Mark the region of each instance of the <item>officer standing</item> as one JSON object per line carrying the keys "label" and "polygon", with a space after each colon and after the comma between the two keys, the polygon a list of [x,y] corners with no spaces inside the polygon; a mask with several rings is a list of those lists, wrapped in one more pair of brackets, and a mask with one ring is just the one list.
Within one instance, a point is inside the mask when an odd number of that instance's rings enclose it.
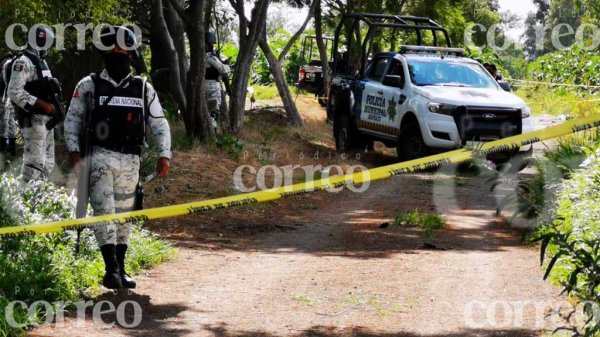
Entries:
{"label": "officer standing", "polygon": [[49,102],[51,96],[50,88],[47,84],[52,75],[44,59],[54,40],[54,34],[50,29],[43,27],[37,27],[35,33],[35,41],[29,41],[27,47],[17,59],[12,63],[10,79],[7,90],[7,94],[12,104],[24,138],[24,144],[23,165],[21,169],[21,175],[25,181],[44,179],[48,179],[54,167],[54,131],[46,129],[46,125],[55,113],[56,107]]}
{"label": "officer standing", "polygon": [[[118,26],[105,28],[101,34],[101,41],[104,46],[113,48],[103,54],[105,69],[84,78],[77,85],[73,95],[64,125],[66,143],[74,170],[78,175],[81,161],[80,136],[87,132],[91,153],[87,153],[89,160],[89,190],[90,200],[95,216],[106,214],[132,211],[134,204],[135,190],[139,180],[140,154],[145,141],[145,131],[148,126],[158,147],[157,175],[166,176],[170,170],[171,146],[170,130],[155,90],[144,78],[131,74],[132,61],[136,50],[125,50],[137,47],[137,41],[133,32],[125,27]],[[109,289],[126,288],[135,288],[136,284],[125,272],[125,260],[131,224],[119,224],[94,228],[94,233],[104,260],[106,273],[103,279],[103,285]]]}
{"label": "officer standing", "polygon": [[205,89],[205,97],[209,112],[212,118],[212,125],[216,133],[217,129],[217,122],[220,110],[222,93],[221,82],[221,76],[228,76],[230,72],[230,67],[221,61],[218,54],[214,49],[214,45],[217,43],[215,34],[208,31],[205,35],[206,51],[207,51],[205,60],[206,68],[204,87]]}
{"label": "officer standing", "polygon": [[16,141],[15,137],[16,129],[16,123],[14,117],[14,110],[12,104],[8,99],[7,92],[7,85],[9,80],[8,75],[10,73],[9,69],[12,63],[12,56],[1,65],[0,90],[0,95],[1,99],[0,104],[0,154],[7,154],[13,157],[16,157]]}

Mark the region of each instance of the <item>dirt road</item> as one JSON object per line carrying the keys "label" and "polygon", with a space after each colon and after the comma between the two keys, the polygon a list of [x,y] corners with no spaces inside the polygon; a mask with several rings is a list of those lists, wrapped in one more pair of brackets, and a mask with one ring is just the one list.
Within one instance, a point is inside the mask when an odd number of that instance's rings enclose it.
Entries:
{"label": "dirt road", "polygon": [[[265,212],[263,221],[278,224],[277,230],[240,239],[227,239],[212,241],[179,241],[180,257],[137,278],[139,286],[132,294],[106,294],[96,301],[109,300],[117,306],[125,301],[136,301],[141,305],[143,318],[139,326],[129,329],[119,327],[103,328],[93,323],[90,311],[83,327],[76,327],[81,321],[71,320],[64,326],[49,325],[32,331],[31,336],[259,336],[264,337],[287,336],[541,336],[546,329],[553,329],[557,323],[551,318],[543,318],[560,301],[559,290],[542,280],[538,249],[520,244],[521,235],[494,215],[497,201],[484,179],[429,173],[404,176],[373,184],[365,193],[323,193],[283,200]],[[431,238],[423,238],[416,229],[391,224],[395,213],[416,208],[424,212],[440,212],[449,225]],[[114,313],[102,316],[105,322],[115,321]],[[128,322],[134,321],[130,305],[126,310]],[[187,219],[177,219],[185,225]]]}

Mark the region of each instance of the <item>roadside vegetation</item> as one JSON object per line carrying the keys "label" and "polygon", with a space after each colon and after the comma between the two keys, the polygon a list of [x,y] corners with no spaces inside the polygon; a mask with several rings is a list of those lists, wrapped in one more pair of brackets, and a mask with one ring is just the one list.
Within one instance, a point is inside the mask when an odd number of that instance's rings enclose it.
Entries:
{"label": "roadside vegetation", "polygon": [[582,50],[575,45],[573,48],[548,54],[539,58],[528,66],[528,76],[526,80],[540,83],[514,82],[516,93],[526,101],[534,114],[561,115],[568,117],[580,117],[600,113],[600,57],[597,53]]}
{"label": "roadside vegetation", "polygon": [[404,212],[395,216],[394,225],[409,227],[415,227],[420,229],[421,235],[425,237],[429,237],[433,236],[435,232],[444,228],[445,226],[445,220],[439,215],[435,214],[423,213],[417,209],[413,211]]}
{"label": "roadside vegetation", "polygon": [[[85,298],[91,298],[100,294],[101,289],[99,284],[104,273],[102,260],[90,230],[85,230],[82,235],[79,254],[75,254],[75,235],[73,231],[54,234],[3,239],[0,243],[0,336],[13,336],[22,334],[27,327],[43,321],[48,313],[42,304],[36,312],[28,312],[20,305],[13,306],[15,323],[25,325],[21,328],[8,324],[6,310],[12,307],[7,305],[14,301],[22,301],[28,306],[37,301],[45,301],[53,304],[53,311],[73,308],[69,304],[63,309],[59,303],[75,302]],[[0,177],[0,227],[32,224],[72,218],[76,200],[61,188],[57,188],[49,183],[37,182],[23,185],[17,178],[5,174]],[[177,253],[171,245],[144,229],[136,227],[132,233],[128,261],[128,271],[134,274],[157,265],[173,257]]]}
{"label": "roadside vegetation", "polygon": [[594,130],[562,139],[542,157],[536,160],[537,175],[523,176],[508,182],[506,177],[497,178],[505,183],[512,184],[514,192],[508,194],[498,208],[498,212],[509,216],[509,221],[515,221],[519,218],[527,223],[528,229],[526,236],[527,241],[540,244],[540,258],[544,268],[544,277],[563,288],[563,292],[568,294],[576,303],[586,303],[582,307],[588,324],[572,328],[583,336],[597,336],[600,332],[600,323],[597,319],[597,309],[600,304],[600,283],[597,278],[600,273],[600,201],[600,132]]}

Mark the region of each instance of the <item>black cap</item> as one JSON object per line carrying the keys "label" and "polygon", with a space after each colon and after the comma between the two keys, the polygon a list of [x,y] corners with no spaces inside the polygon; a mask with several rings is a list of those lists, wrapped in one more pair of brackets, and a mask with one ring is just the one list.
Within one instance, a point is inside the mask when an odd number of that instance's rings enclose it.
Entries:
{"label": "black cap", "polygon": [[207,44],[211,44],[213,45],[217,43],[216,35],[214,33],[210,32],[205,32],[205,43]]}

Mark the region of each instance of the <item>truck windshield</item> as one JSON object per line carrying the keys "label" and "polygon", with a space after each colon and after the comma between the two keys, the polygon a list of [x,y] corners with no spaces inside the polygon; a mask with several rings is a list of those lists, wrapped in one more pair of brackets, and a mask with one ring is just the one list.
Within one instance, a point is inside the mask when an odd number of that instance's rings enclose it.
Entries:
{"label": "truck windshield", "polygon": [[498,89],[498,86],[494,79],[487,73],[483,67],[478,64],[470,63],[462,63],[436,59],[437,60],[409,60],[409,66],[410,76],[413,83],[419,86],[451,86]]}

